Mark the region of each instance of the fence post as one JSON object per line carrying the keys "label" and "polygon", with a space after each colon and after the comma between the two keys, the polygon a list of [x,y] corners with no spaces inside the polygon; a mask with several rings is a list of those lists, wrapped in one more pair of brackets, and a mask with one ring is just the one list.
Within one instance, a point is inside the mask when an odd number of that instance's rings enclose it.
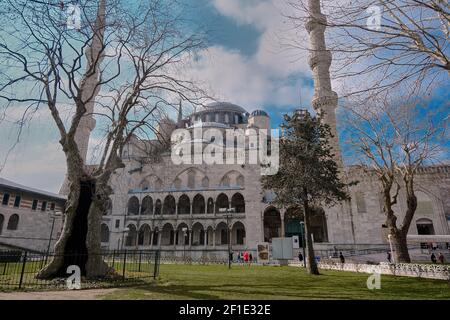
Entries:
{"label": "fence post", "polygon": [[23,259],[23,263],[22,266],[20,279],[19,284],[19,289],[21,289],[23,281],[23,279],[25,268],[27,257],[27,251],[25,251]]}
{"label": "fence post", "polygon": [[113,252],[112,267],[115,271],[115,252],[116,252],[114,248]]}
{"label": "fence post", "polygon": [[142,251],[140,251],[139,254],[139,261],[138,268],[138,272],[141,272],[141,265],[142,255]]}
{"label": "fence post", "polygon": [[125,280],[126,265],[127,251],[128,250],[124,250],[124,254],[123,265],[123,280]]}
{"label": "fence post", "polygon": [[159,253],[161,251],[157,250],[159,251],[155,251],[155,255],[154,268],[154,274],[153,278],[156,279],[157,273],[158,273]]}

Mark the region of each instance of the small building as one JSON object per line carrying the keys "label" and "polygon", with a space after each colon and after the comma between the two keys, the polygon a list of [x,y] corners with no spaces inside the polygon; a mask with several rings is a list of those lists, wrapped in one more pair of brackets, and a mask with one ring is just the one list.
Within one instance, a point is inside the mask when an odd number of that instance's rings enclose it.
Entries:
{"label": "small building", "polygon": [[62,215],[67,197],[61,195],[21,185],[12,181],[0,177],[0,249],[15,249],[17,248],[45,252],[48,248],[50,236],[53,227],[53,232],[50,250],[52,250],[53,246],[59,235],[62,225]]}

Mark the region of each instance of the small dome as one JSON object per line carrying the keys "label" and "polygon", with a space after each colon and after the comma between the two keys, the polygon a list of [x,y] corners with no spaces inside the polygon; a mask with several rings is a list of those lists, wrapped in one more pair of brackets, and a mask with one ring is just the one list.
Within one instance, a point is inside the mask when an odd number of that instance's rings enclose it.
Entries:
{"label": "small dome", "polygon": [[263,110],[256,110],[251,113],[251,117],[258,116],[262,116],[269,117],[267,113]]}

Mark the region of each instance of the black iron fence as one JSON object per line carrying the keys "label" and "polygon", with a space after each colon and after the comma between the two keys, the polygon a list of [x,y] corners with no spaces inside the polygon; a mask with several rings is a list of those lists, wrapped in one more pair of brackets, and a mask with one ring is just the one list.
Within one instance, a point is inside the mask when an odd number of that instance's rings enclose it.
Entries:
{"label": "black iron fence", "polygon": [[[144,283],[148,283],[148,280],[154,279],[159,275],[160,251],[138,250],[125,250],[115,251],[105,251],[101,253],[102,267],[108,269],[107,275],[94,279],[88,279],[81,275],[80,280],[81,288],[99,288]],[[69,268],[67,273],[51,280],[43,280],[36,277],[39,271],[52,259],[56,257],[54,254],[36,253],[25,251],[0,251],[0,291],[21,290],[58,289],[69,289],[68,281],[74,281],[74,268]],[[65,265],[68,264],[79,267],[85,264],[88,255],[72,254],[69,255],[64,255]]]}

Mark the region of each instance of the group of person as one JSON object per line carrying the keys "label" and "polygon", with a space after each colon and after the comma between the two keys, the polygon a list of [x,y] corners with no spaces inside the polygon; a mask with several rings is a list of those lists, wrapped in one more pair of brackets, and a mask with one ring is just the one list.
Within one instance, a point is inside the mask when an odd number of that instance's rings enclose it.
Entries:
{"label": "group of person", "polygon": [[437,256],[433,253],[432,253],[430,258],[431,258],[432,263],[437,263],[438,260],[440,262],[438,263],[444,264],[445,262],[445,258],[443,254],[441,253],[440,252],[438,258],[435,257]]}
{"label": "group of person", "polygon": [[[252,263],[253,261],[253,256],[251,252],[246,251],[244,252],[238,252],[237,255],[237,260],[236,258],[237,263]],[[233,252],[232,253],[231,251],[230,256],[231,261],[234,261]]]}

